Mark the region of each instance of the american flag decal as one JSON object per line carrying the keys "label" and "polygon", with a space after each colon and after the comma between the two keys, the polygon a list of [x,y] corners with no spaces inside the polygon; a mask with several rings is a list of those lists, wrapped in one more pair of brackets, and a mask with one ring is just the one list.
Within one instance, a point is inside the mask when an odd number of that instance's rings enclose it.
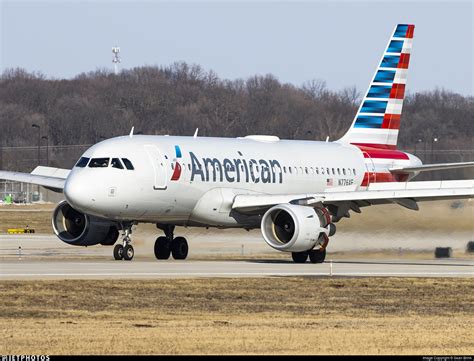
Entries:
{"label": "american flag decal", "polygon": [[329,186],[333,186],[333,179],[331,178],[332,179],[327,179],[327,181],[326,185]]}

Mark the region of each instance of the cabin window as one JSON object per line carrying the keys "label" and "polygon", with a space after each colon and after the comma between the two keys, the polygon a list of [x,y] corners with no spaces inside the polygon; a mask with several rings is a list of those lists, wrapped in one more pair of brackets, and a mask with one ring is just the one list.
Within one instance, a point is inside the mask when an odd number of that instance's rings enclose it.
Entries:
{"label": "cabin window", "polygon": [[76,167],[80,167],[82,168],[86,167],[88,162],[89,162],[90,158],[82,157],[81,157],[79,161],[76,163]]}
{"label": "cabin window", "polygon": [[128,170],[134,170],[134,167],[130,160],[126,158],[122,158],[122,160],[125,166]]}
{"label": "cabin window", "polygon": [[317,166],[315,169],[315,173],[319,175],[319,169]]}
{"label": "cabin window", "polygon": [[356,171],[354,167],[353,172],[354,176],[356,176]]}
{"label": "cabin window", "polygon": [[342,170],[344,177],[346,175],[346,171],[344,167]]}
{"label": "cabin window", "polygon": [[99,168],[104,167],[102,168],[108,167],[110,158],[94,158],[90,160],[89,167],[94,168]]}
{"label": "cabin window", "polygon": [[111,167],[119,169],[124,169],[123,165],[122,164],[119,159],[120,158],[113,158],[111,162]]}
{"label": "cabin window", "polygon": [[305,167],[305,173],[308,174],[308,169],[309,168]]}

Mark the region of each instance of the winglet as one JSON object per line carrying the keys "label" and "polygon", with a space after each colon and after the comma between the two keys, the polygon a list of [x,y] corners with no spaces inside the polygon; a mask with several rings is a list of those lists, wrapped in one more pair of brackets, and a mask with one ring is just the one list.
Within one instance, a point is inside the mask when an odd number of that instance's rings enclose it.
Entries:
{"label": "winglet", "polygon": [[132,126],[129,136],[131,139],[133,137],[134,127],[135,126]]}

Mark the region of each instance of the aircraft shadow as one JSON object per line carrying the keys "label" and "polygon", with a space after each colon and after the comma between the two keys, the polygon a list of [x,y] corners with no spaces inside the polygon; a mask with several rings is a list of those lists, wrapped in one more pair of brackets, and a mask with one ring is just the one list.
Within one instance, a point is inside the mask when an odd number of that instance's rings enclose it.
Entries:
{"label": "aircraft shadow", "polygon": [[[438,263],[430,261],[431,262],[422,262],[386,261],[349,261],[340,260],[338,261],[332,261],[332,263],[337,264],[362,264],[385,265],[401,265],[424,266],[437,266],[435,267],[443,266],[447,266],[474,267],[474,263],[472,264],[456,263]],[[271,259],[267,260],[246,260],[245,263],[254,263],[263,264],[261,263],[270,264],[294,264],[293,260],[280,260]],[[328,264],[331,262],[327,260],[323,264]],[[306,264],[313,264],[309,260]]]}

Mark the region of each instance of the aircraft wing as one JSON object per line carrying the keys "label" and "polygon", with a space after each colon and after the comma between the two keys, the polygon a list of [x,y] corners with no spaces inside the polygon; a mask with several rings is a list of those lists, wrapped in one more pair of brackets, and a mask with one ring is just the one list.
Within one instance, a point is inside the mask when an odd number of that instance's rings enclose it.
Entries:
{"label": "aircraft wing", "polygon": [[35,184],[39,185],[56,192],[62,192],[66,179],[69,174],[70,170],[65,169],[48,167],[38,166],[30,173],[26,173],[6,171],[0,171],[0,179],[22,182],[27,183]]}
{"label": "aircraft wing", "polygon": [[456,180],[452,181],[442,181],[398,182],[372,183],[366,190],[342,191],[336,189],[314,194],[297,194],[275,195],[260,194],[254,195],[236,195],[232,207],[235,211],[245,214],[258,214],[263,212],[275,205],[285,203],[310,206],[320,202],[327,205],[334,205],[338,207],[338,216],[346,215],[349,209],[360,213],[360,207],[372,205],[395,203],[414,210],[418,209],[417,202],[449,199],[474,198],[474,180]]}

